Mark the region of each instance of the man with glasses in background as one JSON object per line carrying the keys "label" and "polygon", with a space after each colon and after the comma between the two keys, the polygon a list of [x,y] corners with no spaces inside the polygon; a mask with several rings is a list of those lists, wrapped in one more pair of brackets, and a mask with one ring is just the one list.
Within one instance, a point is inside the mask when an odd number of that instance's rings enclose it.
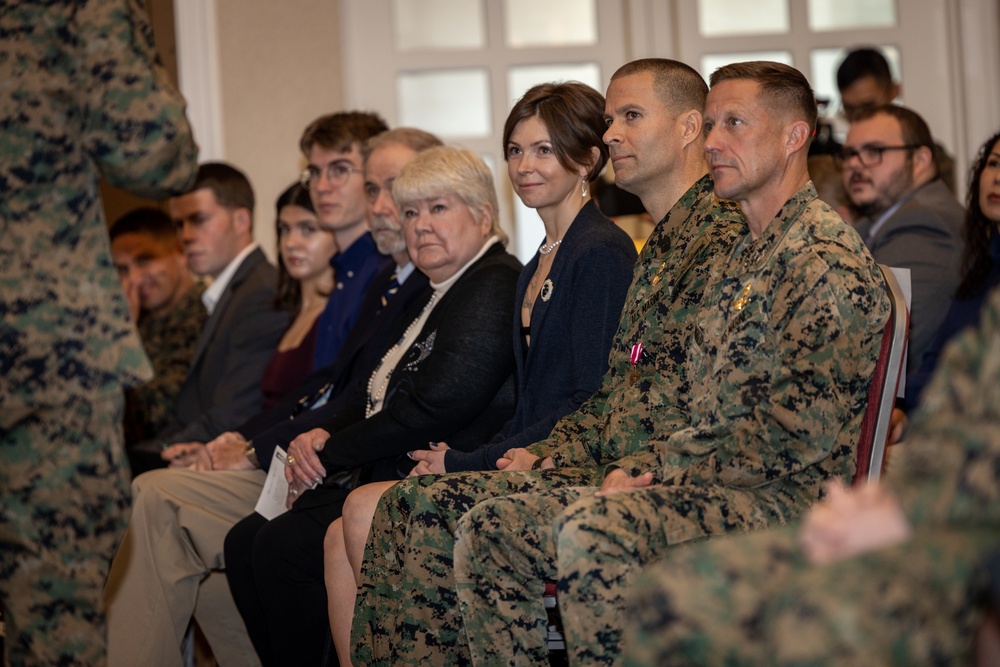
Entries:
{"label": "man with glasses in background", "polygon": [[[859,111],[852,122],[842,152],[837,155],[848,196],[862,216],[854,225],[878,263],[909,269],[912,289],[907,374],[917,371],[926,350],[932,345],[959,280],[959,267],[963,250],[962,232],[964,211],[939,176],[930,131],[924,120],[915,111],[899,106],[890,105]],[[907,403],[912,406],[918,397],[907,395]]]}
{"label": "man with glasses in background", "polygon": [[[844,115],[848,122],[853,122],[860,113],[895,103],[898,99],[902,90],[901,85],[893,79],[889,63],[883,53],[879,49],[871,47],[861,47],[848,52],[835,73]],[[940,144],[934,142],[933,147],[940,177],[952,192],[955,192],[954,160]]]}
{"label": "man with glasses in background", "polygon": [[308,188],[320,226],[334,234],[338,251],[331,260],[335,275],[335,287],[319,320],[318,339],[312,367],[318,369],[329,365],[336,360],[346,338],[357,318],[359,307],[371,281],[391,260],[380,254],[368,229],[368,216],[361,146],[367,139],[388,129],[383,120],[375,114],[366,112],[340,112],[319,117],[305,129],[299,145],[309,165],[301,174],[301,183]]}

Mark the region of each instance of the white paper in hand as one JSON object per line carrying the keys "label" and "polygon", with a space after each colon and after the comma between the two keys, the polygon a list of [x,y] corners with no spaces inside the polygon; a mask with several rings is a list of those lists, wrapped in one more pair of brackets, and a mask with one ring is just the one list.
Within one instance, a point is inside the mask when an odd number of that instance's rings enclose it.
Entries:
{"label": "white paper in hand", "polygon": [[285,476],[286,461],[287,455],[284,449],[276,447],[273,453],[268,473],[260,496],[254,510],[266,519],[271,520],[287,511],[286,500],[289,486]]}

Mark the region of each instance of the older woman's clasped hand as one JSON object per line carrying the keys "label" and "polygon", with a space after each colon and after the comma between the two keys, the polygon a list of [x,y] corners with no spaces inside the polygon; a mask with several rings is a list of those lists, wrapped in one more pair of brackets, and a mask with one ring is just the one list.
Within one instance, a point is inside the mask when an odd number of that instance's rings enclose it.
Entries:
{"label": "older woman's clasped hand", "polygon": [[291,508],[297,498],[306,490],[317,486],[321,484],[327,473],[318,456],[318,452],[322,450],[330,436],[329,432],[320,428],[316,428],[298,436],[291,442],[288,448],[285,471],[285,476],[289,486],[288,496],[286,502],[287,507]]}

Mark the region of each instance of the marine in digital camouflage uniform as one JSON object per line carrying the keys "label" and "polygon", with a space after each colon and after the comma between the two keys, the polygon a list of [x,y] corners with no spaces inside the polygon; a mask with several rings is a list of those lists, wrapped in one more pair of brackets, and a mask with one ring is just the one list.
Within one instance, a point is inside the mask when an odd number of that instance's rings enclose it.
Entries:
{"label": "marine in digital camouflage uniform", "polygon": [[7,665],[95,665],[104,663],[104,627],[99,604],[107,567],[124,527],[129,500],[128,481],[121,445],[122,387],[150,378],[150,372],[110,258],[109,243],[98,194],[99,173],[113,184],[155,198],[186,188],[196,172],[196,152],[182,101],[155,60],[152,37],[142,4],[137,0],[5,2],[0,10],[0,257],[0,595],[5,614]]}
{"label": "marine in digital camouflage uniform", "polygon": [[[558,469],[511,472],[462,473],[411,478],[394,485],[379,502],[367,544],[352,633],[353,654],[358,664],[467,664],[469,658],[462,631],[451,569],[454,531],[459,518],[478,501],[498,495],[599,482],[603,463],[639,450],[663,424],[676,420],[688,389],[680,369],[686,356],[685,339],[693,327],[712,258],[729,251],[742,230],[742,217],[734,203],[720,201],[713,195],[711,177],[705,176],[693,184],[654,229],[641,252],[610,355],[609,368],[598,392],[579,409],[558,422],[549,438],[528,448],[535,454],[556,456]],[[634,366],[629,359],[633,345],[644,340],[649,349]],[[603,447],[603,458],[591,458]]]}
{"label": "marine in digital camouflage uniform", "polygon": [[967,330],[948,348],[905,441],[896,447],[884,484],[899,500],[913,527],[913,537],[904,543],[824,566],[808,564],[798,545],[794,528],[711,542],[680,551],[639,578],[632,593],[626,639],[626,665],[893,665],[968,664],[973,632],[982,614],[986,581],[979,563],[997,546],[1000,523],[1000,292],[996,292],[983,312],[980,330]]}
{"label": "marine in digital camouflage uniform", "polygon": [[[492,499],[476,505],[458,523],[454,554],[455,581],[467,637],[475,664],[546,663],[546,616],[541,598],[545,580],[556,580],[570,665],[619,663],[627,583],[640,566],[666,556],[670,546],[713,535],[754,530],[792,520],[820,497],[823,480],[854,473],[857,438],[889,304],[881,274],[857,234],[818,198],[806,171],[806,152],[815,122],[815,100],[803,75],[788,66],[752,62],[741,68],[717,70],[705,107],[706,149],[718,195],[739,200],[749,231],[728,257],[716,263],[688,345],[684,371],[691,390],[681,423],[657,430],[648,445],[613,462],[603,483],[651,472],[652,485],[595,497],[598,485]],[[782,79],[782,88],[766,89],[756,79]],[[801,104],[791,107],[783,96],[794,92]],[[599,451],[594,459],[609,460],[609,451]]]}
{"label": "marine in digital camouflage uniform", "polygon": [[148,382],[129,389],[126,393],[124,428],[126,445],[142,442],[162,432],[172,423],[178,393],[186,378],[193,359],[197,342],[207,319],[207,312],[201,298],[205,288],[204,283],[196,282],[186,292],[174,308],[158,318],[148,314],[139,318],[138,329],[143,346],[153,365],[154,378]]}
{"label": "marine in digital camouflage uniform", "polygon": [[669,546],[719,533],[757,529],[791,520],[818,498],[824,479],[854,474],[856,443],[881,334],[888,314],[888,303],[878,270],[856,234],[822,202],[810,183],[793,197],[759,239],[744,238],[707,290],[686,365],[687,380],[696,388],[687,407],[687,426],[655,435],[647,450],[614,463],[631,475],[654,470],[654,487],[595,498],[593,486],[499,498],[479,504],[459,522],[455,553],[455,580],[475,663],[506,663],[506,657],[545,663],[547,617],[541,600],[545,580],[557,580],[559,605],[571,664],[612,664],[618,657],[628,578],[644,563],[664,557]]}

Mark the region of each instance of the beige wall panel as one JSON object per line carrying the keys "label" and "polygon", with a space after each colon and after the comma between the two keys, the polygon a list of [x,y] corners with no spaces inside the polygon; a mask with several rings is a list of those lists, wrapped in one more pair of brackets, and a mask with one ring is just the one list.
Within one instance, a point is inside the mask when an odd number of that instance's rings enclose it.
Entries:
{"label": "beige wall panel", "polygon": [[283,189],[293,182],[304,165],[297,144],[302,131],[318,115],[339,110],[343,107],[342,56],[339,44],[339,3],[328,0],[216,0],[221,90],[221,113],[224,154],[227,160],[246,172],[254,185],[257,198],[255,229],[257,238],[271,259],[275,259],[274,202]]}

